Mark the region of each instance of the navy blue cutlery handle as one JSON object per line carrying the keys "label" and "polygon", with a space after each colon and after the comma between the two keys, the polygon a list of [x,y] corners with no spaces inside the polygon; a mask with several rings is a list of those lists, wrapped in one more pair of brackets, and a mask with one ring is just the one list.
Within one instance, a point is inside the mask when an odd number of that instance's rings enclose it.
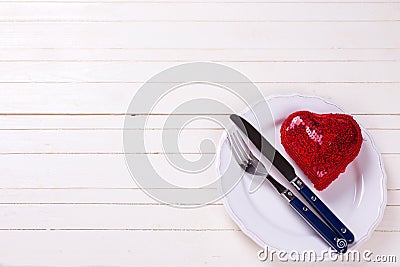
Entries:
{"label": "navy blue cutlery handle", "polygon": [[339,236],[345,239],[350,245],[354,240],[354,236],[350,230],[336,217],[336,215],[317,197],[304,183],[299,190],[300,194],[305,198],[318,213],[335,231]]}
{"label": "navy blue cutlery handle", "polygon": [[337,236],[337,234],[331,229],[319,218],[310,210],[296,197],[295,197],[290,201],[290,205],[303,217],[303,219],[307,221],[309,225],[311,225],[314,230],[318,232],[321,237],[333,248],[340,253],[345,253],[347,250],[347,241]]}

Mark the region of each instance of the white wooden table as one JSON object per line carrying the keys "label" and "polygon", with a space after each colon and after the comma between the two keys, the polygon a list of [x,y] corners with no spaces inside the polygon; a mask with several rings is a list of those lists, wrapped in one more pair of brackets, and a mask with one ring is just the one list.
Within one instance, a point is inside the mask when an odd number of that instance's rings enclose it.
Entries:
{"label": "white wooden table", "polygon": [[[220,202],[198,209],[175,209],[159,204],[144,194],[132,180],[124,161],[122,142],[122,130],[125,111],[136,90],[153,75],[180,62],[215,61],[237,69],[254,81],[266,96],[271,94],[300,93],[322,96],[336,103],[355,116],[373,135],[382,153],[388,177],[388,202],[383,221],[370,239],[361,249],[371,249],[374,253],[400,255],[400,181],[399,177],[400,149],[400,2],[380,0],[370,2],[352,1],[262,1],[255,3],[216,0],[184,1],[87,0],[21,1],[0,1],[0,264],[18,266],[244,266],[268,265],[257,260],[258,247],[241,232],[228,216]],[[217,140],[222,131],[202,127],[190,133],[183,152],[190,155],[198,153],[196,141],[201,132]],[[149,156],[167,169],[161,150],[155,147]],[[159,126],[154,125],[154,138],[158,138]],[[211,168],[207,175],[211,180],[215,174]],[[153,115],[162,121],[163,114]],[[146,151],[133,151],[138,154]]]}

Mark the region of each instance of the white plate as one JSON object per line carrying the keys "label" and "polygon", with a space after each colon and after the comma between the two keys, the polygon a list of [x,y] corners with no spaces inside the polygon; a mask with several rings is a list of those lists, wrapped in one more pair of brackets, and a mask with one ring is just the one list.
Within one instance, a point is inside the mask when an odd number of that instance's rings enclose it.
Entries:
{"label": "white plate", "polygon": [[[268,98],[251,107],[253,114],[249,108],[240,115],[256,125],[254,115],[255,113],[261,125],[261,131],[264,136],[275,136],[275,146],[282,154],[295,168],[297,174],[330,208],[352,231],[355,236],[355,242],[348,248],[354,250],[368,239],[381,220],[386,204],[386,177],[381,158],[369,133],[361,127],[364,140],[359,155],[347,168],[345,173],[341,174],[328,188],[321,192],[315,190],[309,180],[286,153],[281,144],[279,131],[281,124],[291,113],[301,110],[307,110],[317,113],[344,113],[339,107],[318,97],[298,95],[281,95]],[[233,173],[240,176],[242,172],[236,165],[231,165],[231,152],[225,135],[222,139],[217,154],[217,171],[220,179],[220,190],[224,192],[230,191],[224,198],[224,204],[229,214],[244,233],[261,246],[276,250],[295,251],[314,250],[321,259],[321,252],[328,249],[328,245],[293,211],[286,201],[279,196],[275,190],[266,181],[255,193],[249,194],[250,175],[244,174],[233,189],[228,188]],[[264,110],[267,103],[272,113],[274,123],[268,122],[257,110]],[[271,173],[287,187],[295,191],[285,179],[273,169]],[[261,160],[266,163],[265,159]]]}

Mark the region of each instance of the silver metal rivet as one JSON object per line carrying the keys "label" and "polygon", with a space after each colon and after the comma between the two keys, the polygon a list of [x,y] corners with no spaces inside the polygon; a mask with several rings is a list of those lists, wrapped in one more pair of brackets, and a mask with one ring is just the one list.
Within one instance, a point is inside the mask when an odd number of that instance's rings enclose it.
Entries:
{"label": "silver metal rivet", "polygon": [[287,193],[289,194],[287,195],[292,196],[292,193],[290,192]]}
{"label": "silver metal rivet", "polygon": [[315,201],[316,199],[315,195],[314,197],[313,195],[311,198],[312,201]]}
{"label": "silver metal rivet", "polygon": [[302,185],[302,182],[299,180],[297,180],[297,184],[300,185]]}
{"label": "silver metal rivet", "polygon": [[334,239],[336,242],[338,238],[336,237]]}
{"label": "silver metal rivet", "polygon": [[303,210],[306,211],[309,209],[307,207],[303,207]]}
{"label": "silver metal rivet", "polygon": [[347,229],[346,228],[342,228],[341,231],[342,233],[346,233]]}

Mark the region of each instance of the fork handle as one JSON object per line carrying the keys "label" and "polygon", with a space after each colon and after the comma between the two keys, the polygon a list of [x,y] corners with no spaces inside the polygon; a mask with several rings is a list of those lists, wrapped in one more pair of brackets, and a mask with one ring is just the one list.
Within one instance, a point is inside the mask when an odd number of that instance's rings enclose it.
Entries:
{"label": "fork handle", "polygon": [[289,202],[292,208],[312,227],[327,243],[339,253],[345,253],[347,250],[347,241],[339,236],[331,229],[318,217],[303,203],[288,190],[290,194]]}
{"label": "fork handle", "polygon": [[318,213],[332,228],[338,235],[345,239],[349,244],[353,243],[354,239],[354,235],[330,209],[324,203],[321,199],[319,199],[317,195],[311,191],[308,186],[303,183],[298,177],[292,184],[295,186],[298,191],[305,199]]}

